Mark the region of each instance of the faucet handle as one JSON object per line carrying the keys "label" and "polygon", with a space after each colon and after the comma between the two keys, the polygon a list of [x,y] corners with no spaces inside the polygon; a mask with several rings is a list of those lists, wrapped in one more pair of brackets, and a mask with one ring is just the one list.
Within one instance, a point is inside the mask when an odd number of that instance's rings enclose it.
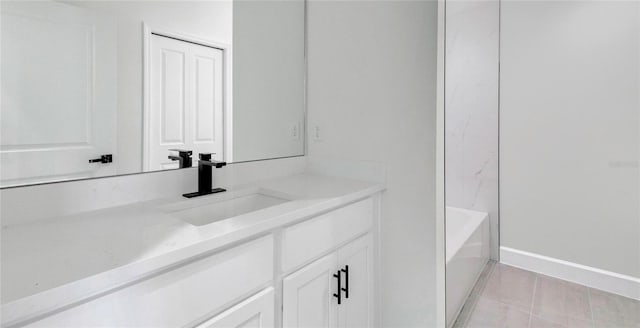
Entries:
{"label": "faucet handle", "polygon": [[169,149],[169,151],[174,151],[178,152],[179,156],[183,157],[190,156],[194,153],[193,152],[192,150],[176,149]]}
{"label": "faucet handle", "polygon": [[224,166],[226,166],[227,162],[221,161],[211,160],[211,155],[216,154],[214,153],[199,153],[199,156],[201,164],[212,166],[215,166],[215,168],[220,168]]}
{"label": "faucet handle", "polygon": [[216,154],[214,153],[199,153],[199,159],[201,160],[210,161],[213,154],[214,155]]}

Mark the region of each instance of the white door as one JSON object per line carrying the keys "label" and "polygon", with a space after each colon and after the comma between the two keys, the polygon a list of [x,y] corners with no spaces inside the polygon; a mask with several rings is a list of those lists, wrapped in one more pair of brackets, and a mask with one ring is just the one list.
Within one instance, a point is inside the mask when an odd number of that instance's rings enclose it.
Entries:
{"label": "white door", "polygon": [[307,327],[311,328],[322,327],[337,327],[337,319],[336,312],[337,300],[333,295],[336,291],[337,286],[335,277],[337,258],[336,254],[334,253],[312,263],[286,277],[283,282],[283,327]]}
{"label": "white door", "polygon": [[185,149],[193,151],[195,166],[198,154],[204,152],[217,154],[211,157],[217,160],[223,160],[223,68],[223,50],[152,34],[150,48],[150,93],[149,97],[150,105],[146,114],[146,127],[144,147],[144,170],[155,170],[177,168],[179,164],[168,159],[171,149]]}
{"label": "white door", "polygon": [[274,290],[270,287],[211,319],[200,325],[196,328],[270,328],[274,327]]}
{"label": "white door", "polygon": [[338,250],[338,268],[341,272],[344,287],[342,304],[338,306],[338,326],[354,328],[373,327],[372,311],[374,298],[372,294],[373,254],[371,236],[366,235]]}
{"label": "white door", "polygon": [[[1,1],[1,99],[0,148],[1,186],[114,174],[117,162],[116,145],[116,44],[117,40],[115,23],[109,18],[77,6],[58,2],[40,1]],[[90,159],[98,158],[103,154],[113,154],[113,164],[88,163]]]}

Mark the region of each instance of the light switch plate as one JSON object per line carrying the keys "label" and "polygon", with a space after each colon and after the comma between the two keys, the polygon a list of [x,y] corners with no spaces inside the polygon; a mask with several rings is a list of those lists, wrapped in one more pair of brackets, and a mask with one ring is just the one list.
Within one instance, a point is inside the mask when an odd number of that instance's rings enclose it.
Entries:
{"label": "light switch plate", "polygon": [[294,140],[299,140],[300,136],[300,127],[299,123],[294,123],[291,127],[291,139]]}
{"label": "light switch plate", "polygon": [[321,141],[322,139],[320,127],[317,125],[313,127],[312,133],[312,137],[314,141]]}

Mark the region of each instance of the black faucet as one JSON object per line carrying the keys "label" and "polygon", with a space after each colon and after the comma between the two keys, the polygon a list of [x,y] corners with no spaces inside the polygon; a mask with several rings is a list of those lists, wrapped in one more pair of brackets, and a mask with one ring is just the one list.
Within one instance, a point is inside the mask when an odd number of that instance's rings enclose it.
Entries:
{"label": "black faucet", "polygon": [[171,149],[169,149],[170,151],[174,151],[178,152],[178,156],[175,156],[171,155],[167,157],[173,161],[177,160],[178,162],[179,160],[179,168],[188,168],[192,166],[192,157],[191,159],[192,152],[191,150]]}
{"label": "black faucet", "polygon": [[183,196],[189,198],[216,193],[227,191],[222,188],[212,188],[212,167],[220,168],[226,165],[226,162],[220,161],[211,160],[211,153],[200,153],[199,156],[200,160],[198,162],[198,191],[196,192],[184,194]]}

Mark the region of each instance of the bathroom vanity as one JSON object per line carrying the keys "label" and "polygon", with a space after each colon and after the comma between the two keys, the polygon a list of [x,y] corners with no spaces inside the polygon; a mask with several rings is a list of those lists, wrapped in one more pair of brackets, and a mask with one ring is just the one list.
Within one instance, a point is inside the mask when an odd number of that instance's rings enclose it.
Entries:
{"label": "bathroom vanity", "polygon": [[306,1],[0,1],[2,40],[2,90],[0,154],[1,244],[1,327],[376,327],[376,264],[381,184],[306,174],[307,164],[306,70]]}
{"label": "bathroom vanity", "polygon": [[305,174],[229,188],[227,192],[189,199],[181,197],[162,199],[6,226],[2,229],[2,327],[49,327],[124,326],[169,327],[296,327],[313,326],[336,327],[362,327],[375,325],[375,289],[379,195],[384,188],[378,184]]}

